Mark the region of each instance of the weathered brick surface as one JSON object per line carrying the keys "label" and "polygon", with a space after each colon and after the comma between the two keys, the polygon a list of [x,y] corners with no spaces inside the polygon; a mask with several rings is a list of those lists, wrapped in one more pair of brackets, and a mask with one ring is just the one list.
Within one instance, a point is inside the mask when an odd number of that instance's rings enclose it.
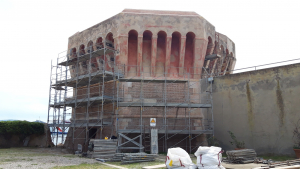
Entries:
{"label": "weathered brick surface", "polygon": [[[75,34],[69,38],[68,50],[71,58],[77,57],[91,49],[95,50],[100,46],[107,45],[105,46],[117,50],[116,55],[111,54],[94,58],[90,61],[81,62],[77,65],[70,67],[71,76],[80,75],[103,70],[111,71],[118,70],[124,74],[125,78],[135,78],[139,77],[151,79],[163,79],[167,77],[176,80],[189,79],[191,83],[157,83],[119,82],[118,96],[122,101],[127,102],[162,103],[201,103],[205,101],[206,90],[200,93],[201,89],[199,81],[202,75],[203,65],[206,69],[206,72],[211,73],[220,69],[224,73],[233,69],[235,64],[235,45],[227,36],[220,34],[215,31],[215,27],[199,15],[192,12],[138,10],[126,9],[124,11],[96,25],[81,32]],[[102,138],[106,135],[116,135],[116,127],[118,124],[119,129],[139,129],[140,125],[149,130],[149,122],[151,117],[157,118],[157,128],[163,128],[165,124],[167,125],[168,130],[180,130],[185,129],[190,124],[190,130],[201,130],[205,128],[205,123],[204,118],[207,113],[199,108],[155,107],[121,107],[117,108],[115,104],[105,102],[103,109],[103,118],[112,122],[112,127],[104,127]],[[98,84],[91,85],[88,91],[86,86],[77,89],[77,97],[72,97],[79,99],[104,95],[117,97],[116,83],[112,82],[106,82],[103,93],[101,77]],[[73,110],[72,120],[82,120],[91,121],[99,118],[102,110],[102,106],[100,102],[89,105],[88,110],[84,104]],[[173,145],[188,135],[177,135],[168,141],[168,147]],[[204,62],[205,57],[213,54],[217,54],[222,57]],[[203,135],[191,141],[193,146],[205,140]],[[184,140],[179,146],[188,147],[189,141]],[[159,140],[160,151],[164,143]],[[143,117],[141,122],[140,120],[141,110]],[[166,114],[167,122],[163,120]],[[115,117],[118,112],[118,121]],[[110,44],[103,44],[104,41]],[[79,133],[75,130],[75,135]],[[99,134],[96,138],[100,138]]]}

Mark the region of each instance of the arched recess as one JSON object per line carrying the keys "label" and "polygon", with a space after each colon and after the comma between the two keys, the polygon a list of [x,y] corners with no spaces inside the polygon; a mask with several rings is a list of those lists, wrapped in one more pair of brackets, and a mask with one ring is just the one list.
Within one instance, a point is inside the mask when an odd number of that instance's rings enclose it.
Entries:
{"label": "arched recess", "polygon": [[130,30],[128,34],[128,69],[127,67],[128,75],[130,76],[134,76],[136,75],[137,67],[137,59],[138,41],[138,34],[136,30]]}
{"label": "arched recess", "polygon": [[180,44],[181,34],[178,32],[174,32],[172,35],[171,51],[170,64],[170,69],[169,76],[174,77],[178,77],[179,73],[179,69],[180,55]]}
{"label": "arched recess", "polygon": [[[91,72],[94,72],[100,69],[97,68],[99,68],[98,65],[97,60],[95,57],[91,59]],[[89,41],[87,47],[87,53],[92,53],[94,50],[93,41]]]}
{"label": "arched recess", "polygon": [[[212,74],[216,72],[215,70],[217,66],[216,65],[219,60],[221,59],[218,58],[214,58],[216,59],[210,60],[209,65],[209,70],[211,74],[212,72]],[[219,46],[217,41],[215,41],[213,45],[213,50],[209,53],[214,54],[218,54],[219,52]]]}
{"label": "arched recess", "polygon": [[218,60],[216,67],[216,72],[214,72],[218,75],[222,75],[220,74],[222,69],[221,69],[223,64],[223,60],[224,62],[226,52],[225,52],[223,44],[222,46],[221,44],[220,49],[218,52],[219,55],[221,56]]}
{"label": "arched recess", "polygon": [[158,76],[163,76],[165,71],[166,52],[166,40],[167,36],[166,32],[162,31],[160,31],[159,33],[158,31],[157,44],[157,49],[156,62],[155,75]]}
{"label": "arched recess", "polygon": [[94,51],[93,46],[93,41],[89,41],[87,47],[87,53],[90,53]]}
{"label": "arched recess", "polygon": [[[104,57],[102,56],[98,56],[97,58],[96,56],[97,65],[98,63],[98,68],[96,69],[101,70],[103,69],[103,65],[104,61],[103,62]],[[96,41],[96,42],[95,46],[96,44],[96,49],[99,50],[103,48],[104,48],[103,40],[102,37],[99,37]]]}
{"label": "arched recess", "polygon": [[[111,71],[113,67],[114,61],[114,54],[112,53],[108,54],[106,54],[104,58],[106,70],[107,70]],[[105,40],[105,47],[109,49],[114,49],[114,40],[113,35],[111,32],[107,34]]]}
{"label": "arched recess", "polygon": [[213,51],[214,47],[214,44],[211,37],[209,35],[208,40],[207,48],[206,52],[206,56],[209,55],[211,55]]}
{"label": "arched recess", "polygon": [[[80,73],[81,75],[84,74],[88,73],[88,69],[86,68],[88,68],[87,64],[88,66],[88,61],[85,60],[79,63],[80,67]],[[79,50],[79,56],[81,56],[85,54],[85,45],[81,44],[83,45],[80,45]]]}
{"label": "arched recess", "polygon": [[223,62],[221,70],[221,71],[223,74],[227,66],[229,59],[229,52],[227,48],[226,50]]}
{"label": "arched recess", "polygon": [[[213,53],[214,45],[211,37],[209,35],[208,40],[208,42],[205,56],[211,55]],[[204,65],[205,68],[209,68],[210,62],[210,60],[205,60]]]}
{"label": "arched recess", "polygon": [[114,42],[113,35],[110,31],[110,33],[108,33],[105,39],[105,46],[108,48],[114,49]]}
{"label": "arched recess", "polygon": [[[70,57],[68,58],[72,59],[77,57],[76,48],[72,48],[71,50],[70,48]],[[73,77],[74,76],[73,72],[74,74],[76,70],[76,65],[73,65],[69,68],[71,68],[71,72],[72,72],[71,76]]]}
{"label": "arched recess", "polygon": [[76,58],[77,57],[76,48],[72,48],[70,51],[70,56],[71,60],[72,58]]}
{"label": "arched recess", "polygon": [[143,34],[143,41],[142,58],[142,66],[143,66],[142,70],[144,74],[144,76],[151,76],[151,56],[152,40],[152,32],[148,30],[145,30]]}
{"label": "arched recess", "polygon": [[79,54],[80,56],[85,54],[85,45],[81,44],[83,45],[80,45],[79,50]]}
{"label": "arched recess", "polygon": [[102,49],[104,47],[102,37],[99,37],[96,42],[96,47],[97,51],[98,49]]}
{"label": "arched recess", "polygon": [[[192,32],[188,32],[186,35],[186,44],[184,62],[184,67],[187,73],[191,73],[193,74],[194,60],[194,56],[195,34]],[[192,76],[192,75],[190,76],[191,78]]]}
{"label": "arched recess", "polygon": [[231,52],[230,51],[228,63],[226,71],[226,75],[227,74],[233,73],[229,71],[231,71],[231,69],[233,60],[234,56],[233,58],[233,53]]}

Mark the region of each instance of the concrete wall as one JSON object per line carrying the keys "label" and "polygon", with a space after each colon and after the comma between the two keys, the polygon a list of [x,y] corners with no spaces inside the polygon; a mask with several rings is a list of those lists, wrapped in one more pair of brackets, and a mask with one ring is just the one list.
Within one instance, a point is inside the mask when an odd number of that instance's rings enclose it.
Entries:
{"label": "concrete wall", "polygon": [[294,155],[293,148],[294,143],[292,138],[293,134],[294,125],[300,118],[300,106],[299,102],[300,92],[300,64],[294,64],[285,66],[235,74],[214,78],[213,89],[213,96],[215,131],[215,137],[221,142],[221,146],[226,150],[236,148],[229,143],[231,139],[227,131],[232,131],[239,141],[245,141],[246,148],[254,148],[258,154],[267,154],[269,153]]}

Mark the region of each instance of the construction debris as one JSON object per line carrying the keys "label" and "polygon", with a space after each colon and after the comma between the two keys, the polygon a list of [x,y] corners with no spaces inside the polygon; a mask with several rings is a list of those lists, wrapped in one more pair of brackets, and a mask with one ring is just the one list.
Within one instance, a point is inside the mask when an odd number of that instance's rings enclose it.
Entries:
{"label": "construction debris", "polygon": [[257,155],[254,149],[242,149],[240,150],[234,150],[228,151],[226,152],[227,156],[227,158],[228,162],[232,163],[243,164],[249,163],[253,163]]}
{"label": "construction debris", "polygon": [[285,166],[291,166],[300,165],[300,159],[295,159],[297,160],[289,160],[277,162],[269,162],[268,165],[270,168],[273,168]]}
{"label": "construction debris", "polygon": [[89,143],[89,150],[87,154],[88,157],[93,158],[98,158],[105,161],[110,161],[114,156],[116,152],[117,146],[117,140],[113,139],[105,140],[95,139],[91,139]]}
{"label": "construction debris", "polygon": [[141,153],[116,153],[115,156],[109,161],[121,161],[121,164],[138,163],[143,162],[155,161],[155,158],[159,155],[153,154],[148,154],[143,152]]}

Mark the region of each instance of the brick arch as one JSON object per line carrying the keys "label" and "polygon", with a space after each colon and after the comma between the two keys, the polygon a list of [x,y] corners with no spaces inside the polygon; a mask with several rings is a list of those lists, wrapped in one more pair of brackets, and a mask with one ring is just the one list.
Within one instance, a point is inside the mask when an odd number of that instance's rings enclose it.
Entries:
{"label": "brick arch", "polygon": [[[188,32],[186,35],[186,45],[185,50],[184,63],[184,67],[186,71],[186,73],[193,73],[194,61],[194,55],[195,51],[194,53],[195,47],[195,37],[196,37],[194,33],[192,32]],[[191,75],[190,77],[192,77]]]}
{"label": "brick arch", "polygon": [[[104,67],[103,62],[104,64],[104,56],[102,55],[103,56],[98,56],[94,59],[96,59],[96,62],[98,66],[98,70],[102,70]],[[104,48],[104,46],[103,37],[99,37],[96,39],[95,48],[96,46],[96,50],[100,50],[100,49]]]}
{"label": "brick arch", "polygon": [[113,34],[114,33],[110,32],[106,34],[108,35],[105,36],[105,46],[108,48],[114,49],[114,39]]}
{"label": "brick arch", "polygon": [[165,69],[166,57],[166,45],[167,33],[164,31],[159,31],[157,34],[157,47],[156,62],[155,75],[158,76],[164,76]]}
{"label": "brick arch", "polygon": [[176,31],[172,33],[171,49],[170,66],[169,72],[169,76],[174,77],[178,77],[179,73],[179,68],[180,56],[181,40],[181,36],[180,32]]}
{"label": "brick arch", "polygon": [[214,49],[214,44],[212,39],[209,35],[208,40],[208,42],[206,52],[206,56],[209,55],[211,55]]}
{"label": "brick arch", "polygon": [[82,43],[79,47],[79,56],[86,54],[85,53],[85,45],[83,44]]}
{"label": "brick arch", "polygon": [[94,51],[94,47],[93,42],[94,41],[90,40],[87,45],[87,53],[90,53]]}
{"label": "brick arch", "polygon": [[76,58],[77,56],[77,51],[75,47],[74,47],[70,49],[70,56],[71,60],[72,58]]}
{"label": "brick arch", "polygon": [[96,41],[96,44],[95,45],[97,50],[103,48],[104,47],[103,42],[103,38],[102,37],[98,37]]}
{"label": "brick arch", "polygon": [[229,51],[227,48],[225,51],[225,54],[222,65],[221,72],[224,72],[228,63],[229,59]]}
{"label": "brick arch", "polygon": [[145,30],[143,33],[142,51],[142,70],[144,74],[144,76],[151,76],[151,54],[152,44],[153,46],[152,41],[153,33],[149,30]]}
{"label": "brick arch", "polygon": [[127,67],[128,75],[131,76],[135,76],[137,72],[137,67],[138,47],[138,32],[135,30],[133,29],[128,32],[128,69]]}

